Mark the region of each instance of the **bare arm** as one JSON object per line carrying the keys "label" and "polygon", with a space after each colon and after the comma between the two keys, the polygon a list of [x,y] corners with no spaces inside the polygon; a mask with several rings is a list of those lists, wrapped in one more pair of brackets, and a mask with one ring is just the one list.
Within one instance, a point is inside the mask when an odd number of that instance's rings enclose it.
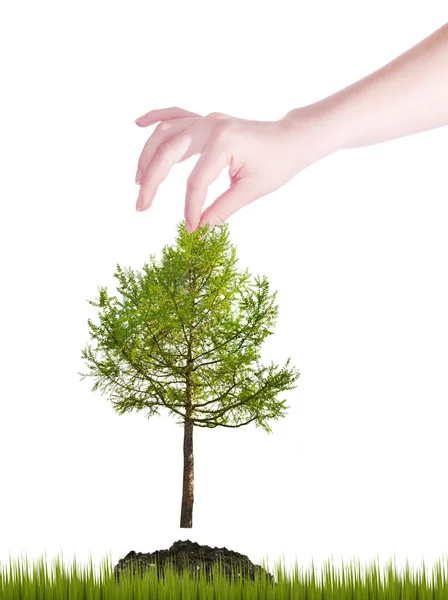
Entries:
{"label": "bare arm", "polygon": [[[159,186],[166,178],[173,165],[197,154],[201,155],[188,179],[184,213],[187,223],[187,231],[193,231],[208,222],[211,226],[224,221],[244,206],[278,189],[306,167],[338,150],[370,145],[448,125],[448,23],[431,35],[385,66],[342,90],[310,105],[294,109],[277,122],[241,119],[221,113],[211,113],[205,116],[176,107],[151,111],[135,121],[142,127],[160,123],[147,142],[140,157],[136,181],[141,187],[136,210],[143,211],[150,207]],[[225,167],[229,167],[230,187],[202,212],[208,189]]]}
{"label": "bare arm", "polygon": [[313,104],[290,111],[285,117],[293,125],[307,117],[316,118],[321,123],[323,135],[329,138],[329,146],[335,150],[366,146],[448,125],[448,22],[428,37],[383,67],[340,91]]}

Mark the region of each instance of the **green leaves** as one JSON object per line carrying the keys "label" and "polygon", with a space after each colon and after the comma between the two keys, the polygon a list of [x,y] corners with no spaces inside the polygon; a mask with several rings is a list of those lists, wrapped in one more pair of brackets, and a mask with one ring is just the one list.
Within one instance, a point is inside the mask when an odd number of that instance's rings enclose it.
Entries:
{"label": "green leaves", "polygon": [[99,325],[88,320],[91,338],[98,343],[95,349],[89,347],[81,353],[90,370],[90,376],[96,380],[95,388],[111,391],[114,407],[118,412],[147,409],[149,415],[156,414],[157,408],[163,406],[185,420],[188,407],[194,425],[202,427],[238,427],[253,421],[270,433],[266,420],[285,416],[285,400],[276,400],[279,393],[293,389],[300,372],[289,367],[290,358],[282,368],[273,364],[264,368],[259,364],[262,342],[273,333],[279,307],[275,304],[276,292],[270,295],[268,279],[264,276],[251,277],[250,272],[237,270],[236,248],[231,245],[227,222],[210,230],[207,225],[189,235],[183,221],[177,225],[178,235],[174,246],[164,246],[160,262],[152,255],[140,272],[135,273],[129,268],[116,267],[117,293],[121,298],[108,295],[106,288],[99,286],[99,300],[88,303],[99,308]]}

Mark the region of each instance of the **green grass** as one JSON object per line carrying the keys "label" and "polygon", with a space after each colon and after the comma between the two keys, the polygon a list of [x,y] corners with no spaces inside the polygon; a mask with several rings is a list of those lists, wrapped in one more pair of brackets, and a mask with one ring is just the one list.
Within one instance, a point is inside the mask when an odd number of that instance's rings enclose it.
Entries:
{"label": "green grass", "polygon": [[[439,561],[433,569],[432,575],[427,578],[424,562],[421,573],[412,573],[407,562],[405,571],[400,574],[390,561],[382,577],[376,562],[362,572],[358,561],[356,570],[353,565],[337,570],[328,561],[317,578],[313,564],[309,571],[298,570],[297,563],[291,574],[279,562],[274,568],[273,574],[277,586],[271,586],[264,576],[256,578],[255,582],[228,582],[222,573],[220,565],[213,569],[213,584],[207,583],[203,568],[198,579],[191,579],[186,566],[181,576],[171,567],[165,568],[165,579],[158,580],[156,569],[145,572],[143,577],[120,573],[120,583],[115,583],[112,562],[103,561],[98,578],[94,572],[91,557],[89,569],[78,569],[76,563],[68,571],[58,559],[54,563],[53,572],[49,572],[43,558],[30,570],[27,558],[24,564],[10,562],[9,568],[0,568],[0,600],[140,600],[152,598],[159,600],[253,600],[258,599],[275,600],[415,600],[448,600],[448,583],[445,570]],[[269,571],[268,565],[263,561],[262,565]]]}

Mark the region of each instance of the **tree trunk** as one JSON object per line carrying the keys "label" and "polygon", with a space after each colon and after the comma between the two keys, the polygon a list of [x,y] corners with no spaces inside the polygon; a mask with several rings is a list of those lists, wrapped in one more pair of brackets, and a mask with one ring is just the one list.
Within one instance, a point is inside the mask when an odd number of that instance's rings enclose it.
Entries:
{"label": "tree trunk", "polygon": [[193,505],[194,499],[194,466],[193,443],[193,421],[189,419],[185,419],[184,430],[184,442],[183,449],[184,459],[183,482],[183,488],[181,512],[180,527],[183,528],[192,528]]}

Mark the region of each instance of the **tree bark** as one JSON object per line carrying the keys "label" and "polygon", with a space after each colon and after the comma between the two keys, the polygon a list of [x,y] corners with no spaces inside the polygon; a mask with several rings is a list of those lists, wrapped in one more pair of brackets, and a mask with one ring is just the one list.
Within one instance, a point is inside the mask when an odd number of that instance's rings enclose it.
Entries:
{"label": "tree bark", "polygon": [[183,488],[181,512],[180,525],[181,528],[192,528],[192,523],[194,496],[194,466],[193,443],[193,421],[187,418],[186,417],[184,427],[184,442],[183,449],[184,459],[183,482]]}
{"label": "tree bark", "polygon": [[[193,420],[191,419],[192,411],[192,375],[193,361],[192,357],[193,337],[193,330],[194,328],[191,322],[188,346],[188,351],[186,369],[186,399],[184,427],[184,439],[183,452],[184,456],[183,487],[180,524],[180,528],[192,528],[193,516],[194,490],[194,465],[193,442]],[[191,277],[191,271],[189,268],[189,277]],[[189,286],[189,292],[191,293],[191,289]]]}

